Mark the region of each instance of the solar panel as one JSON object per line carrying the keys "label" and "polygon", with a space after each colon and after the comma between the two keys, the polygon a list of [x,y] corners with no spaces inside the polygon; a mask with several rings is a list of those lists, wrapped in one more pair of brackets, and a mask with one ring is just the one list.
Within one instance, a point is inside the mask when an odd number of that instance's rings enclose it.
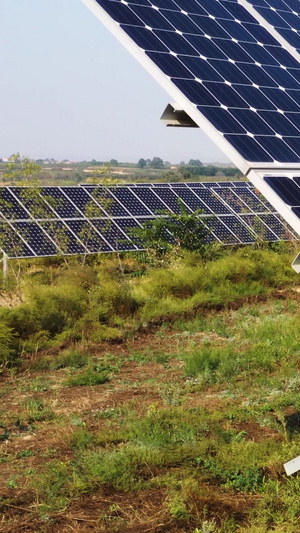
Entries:
{"label": "solar panel", "polygon": [[[201,0],[191,3],[187,1],[184,10],[175,2],[162,1],[158,7],[156,0],[146,5],[108,0],[92,1],[94,9],[97,2],[100,15],[105,22],[104,11],[116,23],[115,29],[130,37],[142,52],[145,58],[157,67],[168,81],[180,91],[231,145],[249,162],[300,162],[300,148],[295,143],[300,137],[299,122],[295,115],[296,124],[283,115],[282,111],[298,111],[299,105],[289,94],[285,94],[286,106],[283,110],[281,87],[290,92],[299,91],[300,87],[297,76],[291,76],[289,62],[283,56],[279,64],[275,50],[282,48],[278,42],[243,6],[227,2]],[[265,45],[269,50],[264,53]],[[238,10],[238,18],[234,13]]]}
{"label": "solar panel", "polygon": [[37,223],[32,221],[25,222],[17,221],[12,224],[13,228],[17,231],[18,235],[22,238],[36,255],[41,257],[58,255],[59,251],[57,247]]}
{"label": "solar panel", "polygon": [[[258,195],[253,187],[239,187],[233,182],[231,187],[223,187],[216,183],[214,187],[199,187],[193,183],[164,184],[161,188],[151,183],[138,188],[134,185],[104,188],[103,186],[65,187],[46,187],[31,191],[26,188],[13,188],[13,194],[9,188],[0,188],[0,207],[2,197],[4,206],[10,205],[5,214],[12,222],[0,221],[0,248],[9,257],[26,257],[100,253],[121,251],[142,250],[144,246],[140,239],[132,235],[132,230],[159,216],[167,216],[167,211],[180,213],[179,203],[182,202],[190,213],[200,209],[204,224],[209,228],[210,232],[205,239],[207,243],[215,241],[228,245],[254,242],[256,238],[267,240],[295,239],[294,233],[281,218],[278,213],[271,213],[262,197]],[[41,219],[40,201],[46,201],[51,214],[48,219]],[[33,205],[33,198],[37,199],[37,209]],[[114,206],[111,213],[107,205]],[[300,205],[292,208],[300,211]],[[95,214],[100,213],[104,215],[97,218]],[[93,209],[89,210],[90,198]],[[293,185],[298,187],[296,180]]]}
{"label": "solar panel", "polygon": [[[264,180],[264,176],[285,176],[290,179],[300,172],[300,11],[298,0],[242,0],[237,1],[225,0],[82,0],[101,20],[164,88],[185,113],[215,141],[218,145],[286,220],[300,235],[299,206],[285,203],[283,193],[277,194],[277,190]],[[249,213],[261,208],[259,204],[248,203],[245,195],[238,198],[241,209],[244,203]],[[216,188],[217,184],[208,182],[200,186],[195,184],[193,188],[203,189]],[[217,186],[225,191],[237,186],[229,182]],[[266,201],[263,205],[271,210]],[[179,185],[173,184],[173,190]]]}

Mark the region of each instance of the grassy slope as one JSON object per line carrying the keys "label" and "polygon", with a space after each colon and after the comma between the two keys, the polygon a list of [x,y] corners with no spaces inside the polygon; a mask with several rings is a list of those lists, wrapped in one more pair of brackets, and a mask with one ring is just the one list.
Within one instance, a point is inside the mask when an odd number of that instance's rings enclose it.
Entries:
{"label": "grassy slope", "polygon": [[[288,273],[288,260],[267,251],[255,252],[249,250],[218,259],[205,266],[204,284],[200,264],[197,269],[190,256],[184,264],[172,266],[136,279],[127,300],[136,306],[126,309],[124,292],[118,327],[129,330],[128,319],[140,322],[147,320],[149,325],[119,344],[92,343],[82,339],[64,349],[51,346],[47,351],[31,355],[17,371],[8,371],[1,379],[1,464],[0,487],[3,532],[37,531],[50,532],[78,531],[161,532],[298,532],[300,511],[299,497],[300,481],[297,475],[287,480],[282,464],[298,455],[300,446],[299,363],[300,339],[299,296],[293,275]],[[112,300],[114,283],[106,277],[106,288]],[[111,262],[101,269],[101,278],[113,270]],[[173,319],[163,320],[163,313]]]}

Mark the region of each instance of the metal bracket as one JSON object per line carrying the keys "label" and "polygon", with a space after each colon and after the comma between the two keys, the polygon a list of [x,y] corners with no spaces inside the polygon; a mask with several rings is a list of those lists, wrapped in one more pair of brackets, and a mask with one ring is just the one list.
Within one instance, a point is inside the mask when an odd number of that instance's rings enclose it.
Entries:
{"label": "metal bracket", "polygon": [[200,128],[187,113],[176,103],[171,103],[173,104],[168,104],[162,115],[160,119],[166,126],[171,127],[185,127]]}

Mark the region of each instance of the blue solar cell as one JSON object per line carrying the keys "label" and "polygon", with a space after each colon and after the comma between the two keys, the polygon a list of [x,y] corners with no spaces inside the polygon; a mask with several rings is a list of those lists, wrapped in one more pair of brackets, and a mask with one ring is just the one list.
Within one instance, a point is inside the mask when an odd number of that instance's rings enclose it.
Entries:
{"label": "blue solar cell", "polygon": [[[194,49],[196,49],[199,53],[205,57],[210,58],[221,59],[225,59],[228,57],[222,51],[223,45],[230,44],[230,41],[209,39],[201,35],[186,35],[184,38],[192,45]],[[216,45],[221,45],[221,49],[219,46]]]}
{"label": "blue solar cell", "polygon": [[152,51],[168,52],[169,50],[155,35],[151,30],[144,28],[132,26],[125,25],[121,25],[122,29],[135,41],[138,46],[145,50]]}
{"label": "blue solar cell", "polygon": [[99,5],[116,21],[122,24],[127,24],[135,26],[144,26],[144,24],[133,12],[130,8],[120,2],[113,1],[107,0],[96,0]]}
{"label": "blue solar cell", "polygon": [[248,207],[252,212],[261,213],[268,211],[269,211],[268,207],[263,203],[262,203],[257,195],[256,195],[249,189],[248,188],[236,187],[235,193]]}
{"label": "blue solar cell", "polygon": [[[220,131],[224,133],[246,133],[245,127],[242,127],[241,123],[237,122],[233,116],[228,113],[228,111],[221,108],[206,107],[198,106],[198,108],[205,117]],[[237,111],[242,112],[242,109]]]}
{"label": "blue solar cell", "polygon": [[246,160],[254,162],[254,161],[269,162],[273,162],[274,158],[266,151],[265,151],[255,139],[247,135],[225,135],[225,137],[236,149]]}
{"label": "blue solar cell", "polygon": [[184,66],[177,58],[169,54],[158,53],[154,52],[145,52],[148,56],[166,75],[175,78],[187,78],[194,79],[193,74],[186,68]]}
{"label": "blue solar cell", "polygon": [[[202,190],[198,188],[192,188],[193,191],[207,207],[209,212],[216,214],[220,214],[231,213],[230,209],[216,196],[212,190],[208,189],[204,189]],[[218,190],[220,189],[215,189]]]}
{"label": "blue solar cell", "polygon": [[[202,59],[198,57],[190,57],[178,56],[182,62],[189,70],[193,75],[202,80],[220,81],[224,81],[224,77],[223,77],[218,73],[216,68],[214,68],[213,61],[211,63],[212,67],[207,60]],[[228,63],[219,60],[215,62],[218,64],[223,63]]]}
{"label": "blue solar cell", "polygon": [[263,214],[259,216],[263,221],[277,236],[280,240],[290,240],[294,238],[294,237],[293,233],[289,230],[291,229],[287,223],[285,222],[283,223],[278,216],[272,215],[274,214]]}
{"label": "blue solar cell", "polygon": [[[292,149],[289,148],[288,144],[285,143],[280,139],[276,137],[258,136],[255,138],[259,141],[260,145],[264,147],[271,155],[274,160],[281,162],[295,162],[299,161],[299,155],[295,153]],[[298,139],[298,147],[300,140],[300,136]]]}
{"label": "blue solar cell", "polygon": [[[196,48],[193,48],[184,37],[174,31],[153,30],[155,31],[151,32],[156,35],[167,49],[167,52],[171,51],[177,54],[182,54],[192,56],[198,56]],[[158,47],[155,51],[159,51]],[[146,51],[148,49],[143,47]]]}
{"label": "blue solar cell", "polygon": [[115,187],[108,188],[101,186],[93,187],[88,187],[87,190],[92,197],[95,202],[100,205],[104,212],[109,216],[117,217],[122,216],[128,216],[128,212],[114,196]]}
{"label": "blue solar cell", "polygon": [[264,179],[268,184],[285,203],[291,206],[300,206],[300,186],[299,188],[296,182],[291,179],[283,176],[284,177],[265,177]]}
{"label": "blue solar cell", "polygon": [[260,216],[256,215],[241,215],[241,218],[246,225],[254,232],[257,238],[266,242],[268,241],[270,242],[278,240],[277,236],[264,222]]}
{"label": "blue solar cell", "polygon": [[204,213],[209,213],[209,211],[207,207],[193,191],[193,189],[191,190],[187,188],[176,188],[176,193],[179,197],[185,204],[185,205],[193,211],[200,210]]}
{"label": "blue solar cell", "polygon": [[160,187],[155,190],[155,191],[157,195],[161,198],[170,210],[174,213],[179,213],[179,207],[178,196],[172,191],[170,187]]}
{"label": "blue solar cell", "polygon": [[[244,126],[242,133],[248,132],[259,135],[273,135],[274,131],[261,117],[259,113],[251,110],[239,109],[232,109],[231,113],[240,124]],[[273,113],[276,117],[277,113],[274,111]],[[272,113],[270,111],[264,113]],[[235,132],[232,130],[233,134]]]}

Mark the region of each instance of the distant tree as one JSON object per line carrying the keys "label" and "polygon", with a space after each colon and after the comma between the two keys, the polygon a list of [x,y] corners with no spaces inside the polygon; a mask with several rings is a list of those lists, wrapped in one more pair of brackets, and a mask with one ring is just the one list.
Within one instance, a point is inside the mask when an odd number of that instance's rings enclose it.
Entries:
{"label": "distant tree", "polygon": [[140,158],[137,164],[138,168],[142,168],[146,167],[147,163],[145,159],[144,158]]}
{"label": "distant tree", "polygon": [[178,172],[170,171],[170,170],[168,171],[163,173],[162,178],[163,181],[167,183],[169,183],[180,182],[182,179],[182,175]]}
{"label": "distant tree", "polygon": [[151,160],[150,159],[146,159],[146,165],[149,166],[151,165]]}
{"label": "distant tree", "polygon": [[203,166],[202,162],[198,159],[190,159],[189,163],[187,164],[190,166]]}
{"label": "distant tree", "polygon": [[156,169],[160,169],[164,168],[164,163],[162,159],[158,157],[154,157],[151,162],[150,165],[151,167]]}
{"label": "distant tree", "polygon": [[115,159],[111,159],[109,163],[111,166],[118,166],[118,161]]}

